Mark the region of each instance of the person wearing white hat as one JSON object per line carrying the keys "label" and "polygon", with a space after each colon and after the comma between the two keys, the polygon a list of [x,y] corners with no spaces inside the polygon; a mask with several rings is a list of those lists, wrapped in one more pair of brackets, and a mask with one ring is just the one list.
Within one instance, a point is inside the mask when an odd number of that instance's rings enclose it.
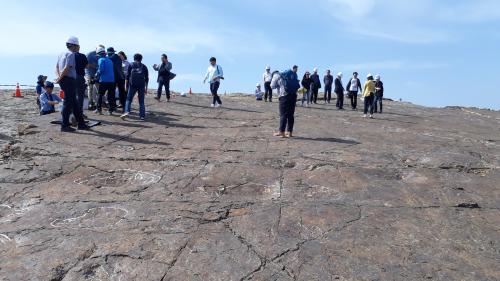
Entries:
{"label": "person wearing white hat", "polygon": [[73,36],[66,41],[67,51],[62,53],[59,57],[56,67],[56,73],[58,77],[56,78],[55,83],[59,84],[65,94],[63,104],[62,117],[61,132],[72,132],[76,130],[72,128],[71,129],[69,120],[71,113],[73,113],[78,123],[78,130],[88,130],[91,128],[85,124],[82,111],[78,105],[76,95],[76,80],[77,76],[76,69],[75,54],[78,50],[79,46],[79,39]]}
{"label": "person wearing white hat", "polygon": [[375,87],[374,106],[373,104],[374,109],[374,113],[376,113],[378,112],[377,107],[378,104],[380,108],[380,114],[382,114],[382,110],[383,104],[382,105],[384,89],[383,83],[381,80],[380,75],[376,75],[375,78]]}
{"label": "person wearing white hat", "polygon": [[339,110],[343,110],[344,92],[344,88],[341,80],[343,76],[342,72],[339,72],[335,80],[335,87],[334,91],[337,97],[336,106],[337,109]]}
{"label": "person wearing white hat", "polygon": [[271,70],[270,66],[267,66],[264,73],[263,74],[263,80],[265,93],[264,94],[264,100],[267,102],[269,98],[269,102],[272,102],[272,94],[273,94],[271,85],[272,77]]}
{"label": "person wearing white hat", "polygon": [[255,92],[255,96],[257,101],[262,101],[263,94],[261,90],[261,86],[259,82],[258,84],[257,82]]}
{"label": "person wearing white hat", "polygon": [[311,93],[310,102],[316,104],[317,104],[318,93],[320,88],[322,87],[318,73],[318,69],[316,68],[313,69],[313,74],[310,76],[311,80]]}
{"label": "person wearing white hat", "polygon": [[363,93],[362,95],[364,99],[364,113],[363,117],[367,117],[368,110],[370,113],[370,118],[373,118],[373,104],[375,89],[375,81],[374,83],[372,74],[368,74],[367,76],[367,80],[364,85]]}

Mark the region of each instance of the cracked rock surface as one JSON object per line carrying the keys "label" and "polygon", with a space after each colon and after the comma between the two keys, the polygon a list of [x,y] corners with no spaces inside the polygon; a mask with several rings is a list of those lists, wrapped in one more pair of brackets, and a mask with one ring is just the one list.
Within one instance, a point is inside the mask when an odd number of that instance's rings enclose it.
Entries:
{"label": "cracked rock surface", "polygon": [[363,120],[360,112],[335,110],[333,105],[316,105],[311,108],[297,108],[295,139],[282,139],[271,136],[277,124],[277,103],[258,103],[248,97],[223,97],[224,108],[211,109],[209,96],[194,95],[186,98],[177,97],[171,103],[157,102],[147,96],[148,119],[142,123],[134,114],[126,123],[115,116],[97,116],[104,124],[88,132],[61,134],[58,126],[49,124],[57,115],[37,116],[32,96],[22,99],[6,98],[0,108],[0,280],[65,280],[161,280],[184,281],[253,280],[266,281],[319,280],[500,280],[500,112],[465,108],[429,108],[398,102],[386,102],[384,114]]}

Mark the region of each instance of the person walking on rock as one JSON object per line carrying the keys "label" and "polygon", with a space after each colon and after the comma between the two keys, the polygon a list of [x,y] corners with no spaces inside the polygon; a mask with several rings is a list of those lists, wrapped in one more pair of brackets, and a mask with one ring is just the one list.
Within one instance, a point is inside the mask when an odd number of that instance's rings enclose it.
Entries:
{"label": "person walking on rock", "polygon": [[318,93],[320,88],[322,87],[318,73],[318,69],[316,68],[314,68],[313,73],[310,77],[311,79],[311,103],[317,104]]}
{"label": "person walking on rock", "polygon": [[116,109],[116,104],[115,89],[116,89],[114,65],[110,58],[107,57],[104,47],[99,47],[96,51],[99,57],[98,62],[98,69],[96,73],[97,78],[99,83],[98,94],[97,107],[94,113],[102,114],[102,110],[103,98],[107,92],[108,110],[110,116]]}
{"label": "person walking on rock", "polygon": [[384,86],[382,81],[381,80],[380,75],[376,75],[375,78],[375,87],[374,106],[374,113],[376,113],[378,112],[377,107],[377,102],[380,108],[380,114],[382,114],[382,109],[383,103],[382,105],[383,100]]}
{"label": "person walking on rock", "polygon": [[349,81],[346,87],[346,88],[348,92],[348,97],[350,98],[351,106],[352,110],[356,110],[357,106],[357,102],[358,92],[362,90],[361,84],[359,79],[358,78],[358,73],[354,72],[352,77]]}
{"label": "person walking on rock", "polygon": [[217,92],[220,86],[220,81],[224,79],[222,67],[217,64],[216,62],[216,58],[215,57],[211,57],[209,61],[210,65],[209,65],[203,82],[206,83],[207,79],[209,81],[210,85],[210,90],[213,97],[213,101],[212,102],[211,107],[219,107],[223,104]]}
{"label": "person walking on rock", "polygon": [[158,101],[162,100],[161,99],[162,89],[165,88],[166,98],[167,98],[167,102],[170,102],[171,95],[170,94],[170,83],[171,77],[172,63],[168,61],[168,58],[166,54],[162,54],[161,57],[161,63],[159,66],[156,64],[153,65],[153,69],[158,72],[158,76],[157,80],[158,86],[157,94],[155,98]]}
{"label": "person walking on rock", "polygon": [[120,106],[122,109],[123,112],[124,110],[126,100],[125,81],[125,77],[123,72],[122,61],[119,56],[115,53],[114,47],[110,47],[107,49],[107,53],[109,58],[113,63],[115,86],[118,90],[119,94],[119,98]]}
{"label": "person walking on rock", "polygon": [[331,99],[332,88],[333,82],[334,81],[333,77],[330,73],[330,70],[326,70],[326,74],[324,77],[324,87],[325,85],[324,94],[324,103],[330,103]]}
{"label": "person walking on rock", "polygon": [[310,102],[311,98],[310,99],[311,93],[311,87],[312,81],[310,77],[310,72],[308,71],[306,71],[301,82],[302,87],[305,89],[305,92],[304,92],[301,104],[302,107],[307,106],[305,107],[309,107]]}
{"label": "person walking on rock", "polygon": [[375,84],[372,74],[368,74],[367,77],[367,81],[365,82],[362,95],[364,99],[364,113],[363,117],[367,118],[367,114],[369,110],[370,115],[368,116],[373,119],[373,106],[374,102]]}
{"label": "person walking on rock", "polygon": [[141,120],[145,120],[145,105],[144,100],[147,87],[149,80],[149,75],[147,67],[141,62],[143,58],[141,54],[135,54],[133,63],[129,65],[128,70],[126,77],[126,87],[128,88],[128,92],[127,99],[125,107],[125,112],[121,116],[122,119],[125,119],[129,114],[131,110],[131,104],[136,93],[138,93],[139,105],[139,115]]}
{"label": "person walking on rock", "polygon": [[335,87],[334,92],[335,92],[337,97],[336,106],[338,110],[343,110],[344,94],[344,88],[341,80],[343,75],[342,72],[339,72],[335,80]]}
{"label": "person walking on rock", "polygon": [[78,38],[74,37],[70,37],[66,42],[67,51],[62,53],[59,57],[56,67],[56,72],[58,76],[55,81],[55,83],[59,84],[65,95],[63,103],[62,117],[61,132],[72,132],[76,130],[70,127],[69,118],[72,112],[73,113],[78,123],[78,130],[88,130],[91,128],[86,125],[81,111],[76,98],[76,81],[77,75],[76,71],[75,54],[77,51],[80,44]]}
{"label": "person walking on rock", "polygon": [[269,98],[269,102],[272,102],[272,91],[271,82],[272,78],[271,69],[269,66],[267,66],[263,75],[264,89],[265,90],[264,94],[264,98],[265,102],[267,102]]}
{"label": "person walking on rock", "polygon": [[297,92],[300,86],[297,74],[298,67],[293,65],[292,69],[286,71],[282,73],[276,72],[273,73],[271,85],[273,89],[276,89],[279,97],[279,107],[280,119],[278,132],[273,135],[283,137],[293,137],[294,120],[294,116],[297,98]]}

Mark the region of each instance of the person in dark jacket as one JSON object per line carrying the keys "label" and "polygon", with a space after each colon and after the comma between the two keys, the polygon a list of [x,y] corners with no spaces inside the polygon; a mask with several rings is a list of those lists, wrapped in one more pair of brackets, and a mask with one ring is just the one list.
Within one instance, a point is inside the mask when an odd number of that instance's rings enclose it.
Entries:
{"label": "person in dark jacket", "polygon": [[85,74],[85,70],[88,64],[88,60],[85,54],[79,53],[80,47],[79,45],[75,54],[75,65],[77,77],[76,80],[76,96],[78,104],[84,117],[85,118],[86,118],[85,114],[83,114],[84,110],[84,101],[87,85],[86,86]]}
{"label": "person in dark jacket", "polygon": [[116,54],[114,48],[110,46],[107,50],[107,54],[113,63],[116,88],[118,89],[119,93],[119,98],[120,106],[118,107],[121,107],[123,112],[124,112],[124,110],[126,99],[125,82],[125,78],[122,65],[122,61],[120,57]]}
{"label": "person in dark jacket", "polygon": [[172,65],[168,60],[168,58],[166,54],[162,54],[161,59],[162,63],[159,66],[156,64],[153,65],[153,69],[158,72],[158,76],[157,80],[158,84],[157,96],[154,98],[159,101],[160,101],[163,86],[165,89],[167,101],[168,103],[170,100],[170,77],[171,73]]}
{"label": "person in dark jacket", "polygon": [[311,87],[312,81],[310,77],[310,72],[308,71],[306,71],[301,82],[302,87],[305,89],[302,100],[302,107],[304,107],[304,104],[308,107],[310,103]]}
{"label": "person in dark jacket", "polygon": [[329,73],[331,73],[329,69],[328,71],[327,69],[326,74],[324,77],[324,87],[325,85],[324,94],[324,100],[325,104],[328,103],[330,103],[331,99],[332,88],[333,82],[334,81],[333,76]]}
{"label": "person in dark jacket", "polygon": [[337,99],[336,105],[337,109],[342,110],[343,110],[344,91],[344,88],[341,80],[343,75],[342,72],[339,72],[335,80],[335,87],[334,92],[336,93]]}
{"label": "person in dark jacket", "polygon": [[356,110],[357,104],[358,92],[362,91],[362,87],[359,79],[358,78],[358,73],[354,72],[352,77],[349,81],[346,87],[346,88],[348,92],[348,97],[350,98],[352,110]]}
{"label": "person in dark jacket", "polygon": [[36,88],[36,92],[37,104],[40,110],[41,107],[40,102],[40,96],[43,92],[46,79],[47,81],[47,76],[41,75],[40,74],[37,78]]}
{"label": "person in dark jacket", "polygon": [[121,116],[123,120],[129,115],[131,108],[131,104],[136,93],[138,93],[139,105],[139,115],[141,120],[145,120],[145,105],[144,100],[147,87],[149,80],[149,75],[147,67],[142,63],[142,58],[143,58],[141,54],[134,54],[134,62],[130,64],[127,70],[126,81],[126,87],[129,89],[126,102],[125,111]]}
{"label": "person in dark jacket", "polygon": [[322,87],[318,73],[318,69],[316,68],[314,68],[313,73],[310,77],[312,82],[311,85],[311,103],[317,104],[318,93],[320,88]]}
{"label": "person in dark jacket", "polygon": [[380,75],[376,75],[375,78],[375,95],[373,109],[374,107],[374,112],[377,113],[378,112],[377,108],[377,104],[378,105],[380,106],[380,110],[379,112],[382,113],[382,109],[383,103],[382,105],[384,89],[383,83],[381,80]]}

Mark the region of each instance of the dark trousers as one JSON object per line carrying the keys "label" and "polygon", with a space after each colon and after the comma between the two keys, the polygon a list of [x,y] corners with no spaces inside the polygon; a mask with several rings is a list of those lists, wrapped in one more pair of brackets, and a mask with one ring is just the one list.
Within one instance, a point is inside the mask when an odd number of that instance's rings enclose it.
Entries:
{"label": "dark trousers", "polygon": [[120,104],[124,109],[126,101],[127,93],[125,89],[125,80],[124,80],[121,79],[116,82],[116,88],[118,89],[119,95],[119,102]]}
{"label": "dark trousers", "polygon": [[383,102],[383,97],[384,96],[380,95],[375,94],[374,101],[374,105],[373,103],[374,108],[374,112],[376,113],[378,112],[377,108],[377,104],[379,104],[380,108],[380,113],[382,113],[382,109],[383,105],[382,100]]}
{"label": "dark trousers", "polygon": [[85,77],[83,76],[77,76],[76,83],[76,96],[78,104],[82,113],[83,113],[84,97],[85,99],[87,85],[86,84]]}
{"label": "dark trousers", "polygon": [[332,87],[331,86],[329,87],[325,87],[324,97],[324,101],[326,102],[330,102],[331,100]]}
{"label": "dark trousers", "polygon": [[218,103],[219,105],[223,105],[222,104],[221,100],[217,93],[218,90],[220,85],[220,82],[217,81],[210,84],[210,90],[213,97],[213,101],[212,104],[216,105]]}
{"label": "dark trousers", "polygon": [[342,93],[337,92],[336,94],[337,98],[336,105],[337,108],[342,109],[343,107],[344,99],[344,95],[343,91]]}
{"label": "dark trousers", "polygon": [[162,79],[164,80],[159,80],[158,84],[157,97],[159,99],[161,98],[162,90],[163,86],[165,88],[166,96],[167,100],[170,100],[170,80],[168,79]]}
{"label": "dark trousers", "polygon": [[367,114],[369,110],[370,114],[374,114],[373,113],[374,94],[373,93],[369,96],[364,98],[364,114]]}
{"label": "dark trousers", "polygon": [[356,92],[351,91],[349,92],[349,96],[351,103],[351,105],[352,109],[356,109],[357,105],[357,97],[358,93]]}
{"label": "dark trousers", "polygon": [[293,132],[294,122],[294,116],[297,96],[295,95],[287,95],[279,98],[279,109],[280,117],[279,132],[285,132],[285,130],[290,133]]}
{"label": "dark trousers", "polygon": [[97,109],[100,113],[102,110],[103,97],[107,92],[107,99],[109,107],[109,112],[114,112],[116,109],[116,102],[115,93],[116,83],[114,82],[100,82],[99,85],[98,92]]}
{"label": "dark trousers", "polygon": [[311,85],[311,94],[310,101],[311,103],[315,103],[315,104],[317,103],[318,93],[319,92],[319,88],[318,88],[313,85]]}
{"label": "dark trousers", "polygon": [[69,118],[72,112],[77,120],[79,126],[84,126],[85,122],[83,118],[82,113],[78,104],[76,96],[76,83],[75,79],[66,76],[61,80],[59,84],[61,88],[65,93],[64,97],[62,115],[62,129],[70,126],[69,122]]}
{"label": "dark trousers", "polygon": [[272,93],[271,82],[265,82],[264,84],[265,92],[264,98],[267,102],[269,96],[269,101],[272,101]]}

